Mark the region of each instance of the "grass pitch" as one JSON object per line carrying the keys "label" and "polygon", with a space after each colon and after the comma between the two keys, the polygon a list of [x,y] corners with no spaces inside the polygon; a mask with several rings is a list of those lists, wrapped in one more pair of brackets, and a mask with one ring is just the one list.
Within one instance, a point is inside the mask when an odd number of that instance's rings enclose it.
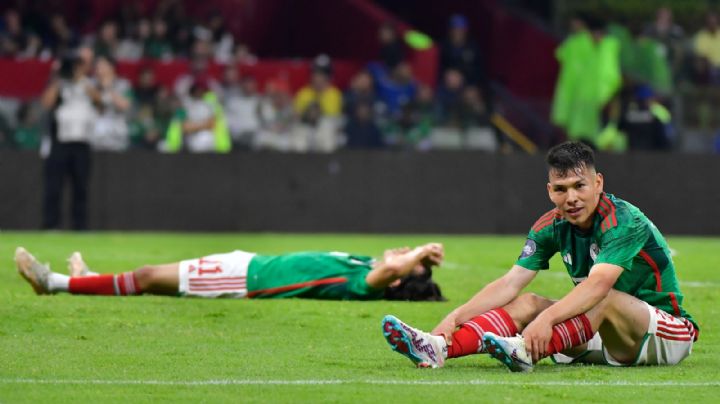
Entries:
{"label": "grass pitch", "polygon": [[[701,338],[690,357],[676,367],[612,368],[597,366],[554,366],[546,358],[532,374],[510,374],[502,365],[483,355],[451,360],[444,369],[415,369],[407,359],[391,351],[381,334],[380,321],[385,314],[391,313],[420,328],[431,329],[445,314],[509,268],[522,247],[524,236],[426,236],[98,233],[81,234],[2,232],[0,236],[0,393],[0,403],[33,402],[154,402],[158,401],[257,402],[450,402],[454,400],[485,402],[556,402],[560,400],[602,402],[717,402],[720,392],[720,310],[720,239],[675,237],[669,238],[686,300],[684,304],[702,326]],[[378,256],[385,248],[422,243],[435,240],[445,242],[447,264],[434,274],[449,301],[444,303],[368,302],[337,302],[302,300],[212,300],[163,297],[34,296],[30,287],[16,274],[12,257],[15,246],[23,245],[43,261],[50,261],[54,270],[65,272],[65,258],[74,250],[81,250],[92,269],[101,272],[123,272],[144,264],[164,263],[219,252],[241,249],[270,254],[301,250],[341,250]],[[558,259],[527,289],[546,296],[559,298],[571,288],[571,282]]]}

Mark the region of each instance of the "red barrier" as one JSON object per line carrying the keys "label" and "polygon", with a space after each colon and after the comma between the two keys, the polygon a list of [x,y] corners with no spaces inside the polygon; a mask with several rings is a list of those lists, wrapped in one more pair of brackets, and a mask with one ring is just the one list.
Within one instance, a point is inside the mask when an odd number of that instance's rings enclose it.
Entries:
{"label": "red barrier", "polygon": [[[27,99],[39,97],[46,85],[50,75],[51,61],[27,60],[22,61],[6,60],[0,60],[0,96]],[[311,69],[311,62],[304,60],[265,60],[258,63],[239,65],[240,75],[251,75],[257,79],[260,90],[264,88],[267,81],[277,79],[281,79],[288,83],[290,89],[293,93],[306,84],[309,80]],[[171,89],[177,78],[189,72],[189,66],[187,61],[177,61],[167,62],[148,60],[137,62],[120,62],[117,67],[119,75],[135,83],[141,70],[146,66],[151,67],[155,72],[156,82]],[[335,60],[333,66],[333,80],[336,85],[343,89],[348,86],[352,78],[363,66],[362,62]],[[212,62],[208,67],[208,74],[217,79],[221,79],[224,66]]]}

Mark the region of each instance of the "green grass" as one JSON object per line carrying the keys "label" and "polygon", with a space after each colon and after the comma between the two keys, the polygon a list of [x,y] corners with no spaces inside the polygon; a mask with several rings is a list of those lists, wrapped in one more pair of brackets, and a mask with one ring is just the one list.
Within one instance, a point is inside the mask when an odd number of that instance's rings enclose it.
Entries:
{"label": "green grass", "polygon": [[[514,401],[555,402],[561,400],[601,402],[622,401],[673,401],[716,402],[720,394],[720,346],[718,306],[720,298],[720,239],[672,237],[669,244],[678,252],[675,260],[686,297],[685,307],[701,324],[702,336],[692,355],[677,367],[613,368],[598,366],[555,366],[545,359],[532,374],[510,374],[498,363],[482,355],[453,360],[444,369],[414,369],[406,359],[390,351],[380,332],[380,319],[389,312],[421,328],[430,329],[452,308],[461,304],[487,282],[506,272],[523,245],[523,236],[398,236],[338,235],[94,233],[84,234],[1,232],[0,243],[0,403],[29,402],[203,401],[214,402],[390,402]],[[12,256],[16,245],[23,245],[56,270],[65,272],[65,259],[72,250],[81,250],[93,269],[102,272],[126,271],[141,265],[170,262],[216,252],[243,249],[268,254],[299,250],[341,250],[376,255],[387,247],[409,245],[434,240],[445,242],[447,264],[435,275],[450,301],[441,303],[226,300],[185,299],[151,296],[117,298],[67,295],[36,296],[15,272]],[[528,290],[550,297],[561,297],[572,285],[559,261],[554,261],[551,270],[540,275]],[[287,381],[320,380],[335,383],[318,385],[288,384],[187,384],[209,380],[242,381]],[[390,385],[392,381],[446,381],[447,385]],[[685,386],[636,385],[657,382],[681,383]],[[608,386],[571,384],[605,382]]]}

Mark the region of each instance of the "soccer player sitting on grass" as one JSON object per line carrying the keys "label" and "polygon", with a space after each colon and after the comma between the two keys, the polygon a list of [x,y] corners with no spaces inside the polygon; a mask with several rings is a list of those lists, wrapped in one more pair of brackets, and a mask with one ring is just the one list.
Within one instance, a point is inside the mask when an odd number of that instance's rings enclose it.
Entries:
{"label": "soccer player sitting on grass", "polygon": [[25,248],[18,247],[14,256],[19,274],[30,283],[37,294],[68,292],[73,294],[112,295],[135,295],[144,293],[177,296],[248,298],[280,298],[293,297],[340,300],[443,300],[438,285],[431,280],[431,267],[440,265],[445,254],[441,243],[429,243],[412,249],[407,247],[385,251],[381,260],[339,252],[302,252],[276,256],[264,256],[242,251],[213,255],[170,264],[145,266],[131,272],[101,275],[90,271],[78,251],[68,259],[70,276],[52,272],[47,265],[40,264]]}
{"label": "soccer player sitting on grass", "polygon": [[[556,208],[541,216],[532,227],[518,261],[505,275],[487,285],[466,303],[455,309],[429,334],[411,327],[390,315],[382,319],[383,334],[393,349],[407,357],[420,367],[441,367],[446,359],[479,353],[488,353],[514,371],[532,371],[535,362],[550,355],[558,363],[591,363],[617,366],[677,364],[689,355],[698,336],[698,325],[682,307],[683,299],[668,246],[658,229],[639,209],[627,202],[603,191],[604,180],[602,174],[596,172],[593,151],[582,143],[568,142],[552,148],[546,157],[549,171],[548,194]],[[549,269],[549,259],[556,253],[560,254],[575,287],[561,299],[556,301],[530,293],[519,294],[542,270]]]}

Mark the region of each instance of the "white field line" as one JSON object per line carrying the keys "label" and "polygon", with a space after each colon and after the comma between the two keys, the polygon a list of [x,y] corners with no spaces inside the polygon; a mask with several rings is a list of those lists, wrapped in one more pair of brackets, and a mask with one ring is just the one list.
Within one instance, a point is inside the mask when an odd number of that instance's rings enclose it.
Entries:
{"label": "white field line", "polygon": [[460,380],[454,381],[432,380],[394,380],[372,379],[317,379],[295,380],[266,380],[234,379],[173,381],[169,380],[122,380],[80,379],[76,380],[64,379],[1,378],[0,384],[34,384],[57,385],[140,385],[163,386],[185,386],[189,387],[198,386],[269,385],[275,386],[282,385],[294,386],[301,385],[344,385],[357,384],[380,385],[460,386],[469,385],[491,386],[492,385],[550,387],[555,386],[578,387],[600,386],[613,387],[720,387],[720,381],[692,382],[639,382],[617,381],[535,381],[513,380]]}
{"label": "white field line", "polygon": [[684,287],[696,287],[701,288],[705,287],[709,288],[714,287],[720,287],[720,282],[704,281],[680,281],[680,285]]}

